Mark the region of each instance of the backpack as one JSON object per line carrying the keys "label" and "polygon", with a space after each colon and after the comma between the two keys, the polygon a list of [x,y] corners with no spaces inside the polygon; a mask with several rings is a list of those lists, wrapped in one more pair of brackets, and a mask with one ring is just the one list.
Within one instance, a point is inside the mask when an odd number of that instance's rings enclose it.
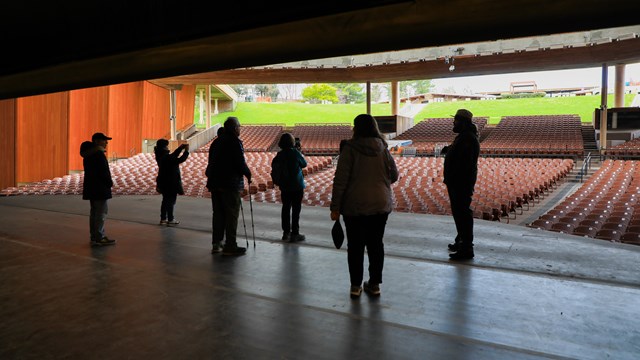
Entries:
{"label": "backpack", "polygon": [[286,185],[287,182],[290,181],[291,175],[290,177],[288,166],[285,161],[285,157],[282,153],[278,153],[272,162],[271,167],[271,177],[274,184],[278,186]]}

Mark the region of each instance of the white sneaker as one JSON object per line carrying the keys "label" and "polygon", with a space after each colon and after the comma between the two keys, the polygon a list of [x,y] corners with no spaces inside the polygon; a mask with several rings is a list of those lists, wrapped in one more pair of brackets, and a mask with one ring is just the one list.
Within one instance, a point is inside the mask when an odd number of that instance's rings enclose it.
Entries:
{"label": "white sneaker", "polygon": [[167,224],[167,220],[160,220],[159,225],[165,225]]}
{"label": "white sneaker", "polygon": [[179,221],[174,219],[175,220],[170,220],[165,223],[169,226],[179,225],[177,224],[181,223]]}

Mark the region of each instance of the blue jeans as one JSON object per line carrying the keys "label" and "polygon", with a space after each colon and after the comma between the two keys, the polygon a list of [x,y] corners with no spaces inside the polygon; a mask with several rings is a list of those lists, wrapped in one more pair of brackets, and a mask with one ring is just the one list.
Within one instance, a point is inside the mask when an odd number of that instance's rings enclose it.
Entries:
{"label": "blue jeans", "polygon": [[90,200],[90,235],[91,241],[96,241],[100,240],[105,237],[104,225],[108,212],[107,199],[103,199],[99,200]]}
{"label": "blue jeans", "polygon": [[286,233],[292,232],[295,234],[299,234],[299,221],[301,209],[301,204],[303,197],[303,190],[298,190],[296,191],[281,191],[282,208],[281,213],[281,224],[283,232]]}

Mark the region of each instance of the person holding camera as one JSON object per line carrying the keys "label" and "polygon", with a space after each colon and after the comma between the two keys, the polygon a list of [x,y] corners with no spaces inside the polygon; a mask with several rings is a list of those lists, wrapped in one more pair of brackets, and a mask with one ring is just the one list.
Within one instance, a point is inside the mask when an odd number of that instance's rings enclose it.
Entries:
{"label": "person holding camera", "polygon": [[169,147],[169,141],[165,139],[159,139],[156,143],[154,150],[155,155],[158,166],[158,174],[156,180],[157,185],[156,190],[162,194],[161,215],[160,225],[176,226],[180,222],[174,218],[174,209],[177,199],[177,194],[184,195],[184,192],[181,179],[180,164],[186,161],[189,155],[189,145],[185,143],[180,145],[174,152],[170,153]]}
{"label": "person holding camera", "polygon": [[283,233],[282,240],[291,242],[304,241],[306,237],[299,232],[299,220],[305,185],[302,169],[306,167],[307,163],[303,155],[299,150],[301,148],[299,139],[294,139],[293,135],[289,133],[283,133],[279,141],[278,145],[281,149],[276,155],[272,161],[272,178],[274,182],[280,189],[282,203],[281,218],[281,222]]}

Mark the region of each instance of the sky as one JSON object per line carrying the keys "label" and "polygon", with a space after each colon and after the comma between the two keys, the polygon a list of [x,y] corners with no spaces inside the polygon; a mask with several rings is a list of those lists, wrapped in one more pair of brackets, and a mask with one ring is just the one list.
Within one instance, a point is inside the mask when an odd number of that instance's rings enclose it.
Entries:
{"label": "sky", "polygon": [[[433,79],[432,83],[435,87],[434,91],[441,91],[453,89],[459,93],[473,93],[495,91],[508,91],[510,87],[510,83],[516,81],[534,81],[539,89],[552,88],[592,86],[600,86],[602,75],[602,67],[571,70],[548,71],[492,75],[438,79]],[[640,81],[640,63],[628,64],[625,68],[625,81]],[[609,91],[613,91],[613,87],[615,79],[615,69],[613,66],[608,68]]]}

